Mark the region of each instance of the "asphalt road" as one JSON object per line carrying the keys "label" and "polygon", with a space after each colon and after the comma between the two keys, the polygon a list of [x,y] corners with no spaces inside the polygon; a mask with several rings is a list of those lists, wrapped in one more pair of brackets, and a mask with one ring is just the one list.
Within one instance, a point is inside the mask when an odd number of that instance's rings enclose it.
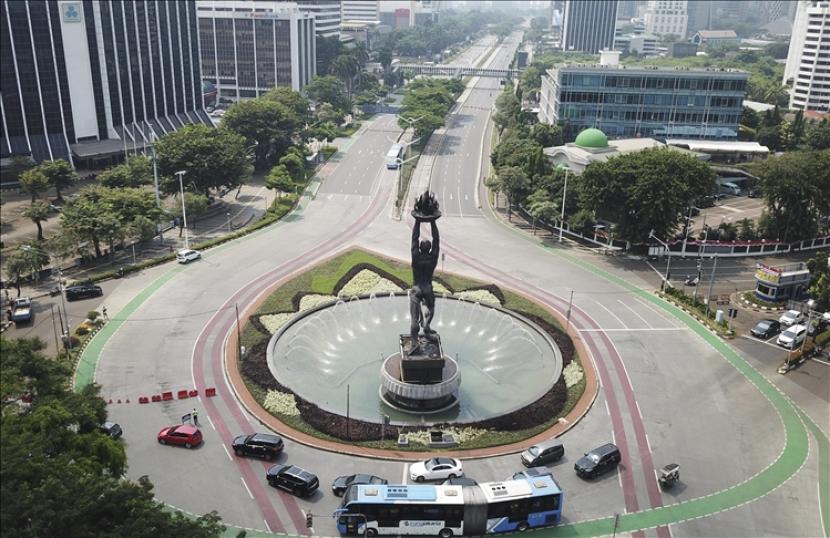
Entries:
{"label": "asphalt road", "polygon": [[[602,387],[590,413],[562,438],[566,448],[565,460],[553,469],[566,494],[565,519],[574,522],[638,511],[706,496],[736,486],[767,468],[785,447],[784,425],[770,402],[705,339],[647,298],[655,273],[641,266],[631,270],[614,262],[585,254],[540,243],[512,229],[473,202],[479,184],[475,172],[482,157],[483,122],[493,101],[488,86],[499,81],[480,79],[448,131],[450,137],[433,170],[432,184],[446,216],[440,221],[445,269],[485,278],[525,294],[570,317],[598,370]],[[313,450],[288,441],[282,460],[307,468],[320,476],[322,489],[310,500],[300,500],[267,487],[263,477],[267,464],[230,455],[227,447],[234,434],[262,429],[238,404],[223,374],[223,343],[235,328],[235,306],[242,311],[269,286],[353,244],[407,260],[410,222],[389,219],[395,173],[385,169],[383,156],[393,118],[378,115],[330,169],[316,198],[283,223],[204,253],[204,259],[187,267],[163,268],[127,279],[132,290],[151,287],[119,314],[117,330],[103,347],[96,375],[106,398],[131,398],[132,403],[110,405],[111,418],[123,424],[130,465],[129,477],[151,476],[158,499],[195,514],[217,509],[228,524],[268,531],[306,534],[303,510],[316,514],[314,535],[333,535],[336,531],[329,515],[340,502],[326,489],[335,476],[361,470],[406,483],[407,462],[376,461]],[[812,450],[805,466],[782,486],[770,492],[759,489],[760,501],[667,527],[635,532],[635,536],[814,536],[822,534],[818,508],[816,452]],[[575,478],[570,464],[585,451],[608,441],[616,441],[624,457],[619,472],[588,482]],[[195,451],[159,446],[153,437],[162,426],[177,422],[196,405],[201,413],[205,444]],[[787,378],[780,379],[758,369],[788,393],[796,390],[806,412],[819,424],[828,424],[827,398]],[[464,462],[468,474],[481,481],[502,479],[519,468],[518,455]],[[217,387],[217,397],[143,405],[134,404],[137,396],[195,387]],[[671,461],[682,464],[681,486],[663,493],[657,487],[653,471]]]}

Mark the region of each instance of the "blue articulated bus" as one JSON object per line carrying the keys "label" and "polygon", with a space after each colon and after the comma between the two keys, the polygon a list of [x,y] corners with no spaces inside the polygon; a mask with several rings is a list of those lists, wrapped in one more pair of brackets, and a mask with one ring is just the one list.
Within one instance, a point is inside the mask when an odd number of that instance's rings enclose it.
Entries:
{"label": "blue articulated bus", "polygon": [[478,484],[474,486],[414,485],[360,485],[349,488],[344,497],[341,507],[334,513],[341,536],[414,535],[437,535],[443,538],[454,536],[469,536],[526,530],[531,528],[555,525],[561,520],[563,493],[552,476]]}

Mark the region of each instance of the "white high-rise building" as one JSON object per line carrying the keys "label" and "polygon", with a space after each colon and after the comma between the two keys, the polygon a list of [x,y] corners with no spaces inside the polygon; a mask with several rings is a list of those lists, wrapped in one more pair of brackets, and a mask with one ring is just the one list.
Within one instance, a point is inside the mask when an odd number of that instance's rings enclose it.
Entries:
{"label": "white high-rise building", "polygon": [[379,0],[341,0],[341,22],[373,22],[379,20]]}
{"label": "white high-rise building", "polygon": [[793,86],[790,99],[790,108],[830,112],[830,0],[799,0],[784,75],[784,84],[792,82]]}
{"label": "white high-rise building", "polygon": [[219,97],[237,100],[257,97],[276,86],[286,86],[298,91],[311,81],[316,72],[315,18],[299,10],[297,4],[272,1],[198,0],[197,5],[202,73],[203,78],[216,86]]}
{"label": "white high-rise building", "polygon": [[315,19],[315,27],[317,37],[339,37],[341,18],[341,5],[339,0],[291,0],[297,3],[301,11],[313,15]]}
{"label": "white high-rise building", "polygon": [[683,38],[686,36],[688,21],[688,0],[650,0],[645,12],[646,32],[654,34],[673,34]]}

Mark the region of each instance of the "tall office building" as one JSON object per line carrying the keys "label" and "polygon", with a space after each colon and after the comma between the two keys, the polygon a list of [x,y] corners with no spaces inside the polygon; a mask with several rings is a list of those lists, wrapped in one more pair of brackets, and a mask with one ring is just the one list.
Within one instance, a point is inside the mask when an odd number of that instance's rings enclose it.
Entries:
{"label": "tall office building", "polygon": [[790,100],[790,108],[830,112],[830,1],[822,0],[800,0],[797,7],[784,76],[784,82],[793,84]]}
{"label": "tall office building", "polygon": [[650,0],[645,13],[646,32],[653,34],[661,34],[665,35],[670,34],[685,38],[688,24],[687,0]]}
{"label": "tall office building", "polygon": [[565,0],[564,5],[562,40],[562,48],[566,51],[578,51],[590,53],[596,53],[603,49],[610,49],[614,47],[615,24],[617,13],[617,0]]}
{"label": "tall office building", "polygon": [[341,22],[373,22],[379,20],[379,0],[341,0]]}
{"label": "tall office building", "polygon": [[217,87],[218,97],[234,100],[257,97],[276,86],[286,86],[298,91],[311,81],[316,72],[315,19],[311,14],[301,12],[296,4],[271,1],[200,0],[197,5],[203,78]]}
{"label": "tall office building", "polygon": [[687,7],[688,18],[687,29],[687,35],[691,36],[700,30],[708,30],[712,28],[712,24],[715,13],[715,3],[711,0],[688,0]]}
{"label": "tall office building", "polygon": [[341,18],[341,4],[339,0],[291,0],[298,5],[301,11],[313,15],[315,19],[315,29],[317,37],[339,37]]}
{"label": "tall office building", "polygon": [[30,0],[26,2],[4,0],[0,6],[0,101],[2,105],[2,132],[0,136],[0,156],[29,155],[37,162],[61,158],[76,164],[113,159],[133,148],[143,148],[151,139],[191,123],[212,124],[203,109],[196,12],[194,1],[161,1],[125,2],[105,0],[64,1]]}

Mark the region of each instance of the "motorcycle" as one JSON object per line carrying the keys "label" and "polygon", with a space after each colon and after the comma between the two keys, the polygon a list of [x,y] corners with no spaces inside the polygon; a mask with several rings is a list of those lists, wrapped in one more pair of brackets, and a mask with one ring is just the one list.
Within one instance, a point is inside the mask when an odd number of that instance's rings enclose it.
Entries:
{"label": "motorcycle", "polygon": [[672,486],[679,481],[680,476],[679,473],[679,464],[672,463],[663,467],[660,471],[660,475],[658,478],[659,485],[663,488],[667,488]]}

